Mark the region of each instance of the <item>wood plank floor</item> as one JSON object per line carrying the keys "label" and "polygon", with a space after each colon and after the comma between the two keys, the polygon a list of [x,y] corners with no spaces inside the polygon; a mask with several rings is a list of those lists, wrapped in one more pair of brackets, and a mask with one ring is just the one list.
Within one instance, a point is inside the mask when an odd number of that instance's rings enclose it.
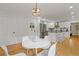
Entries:
{"label": "wood plank floor", "polygon": [[0,56],[3,56],[4,54],[4,52],[2,48],[0,46]]}
{"label": "wood plank floor", "polygon": [[[36,52],[35,51],[35,47],[34,49],[27,49],[23,48],[21,43],[17,43],[19,44],[15,44],[7,46],[8,50],[8,54],[11,55],[12,55],[23,52],[27,55],[30,56],[34,56]],[[37,53],[41,52],[43,49],[39,48],[37,49]],[[28,52],[26,51],[28,50]]]}
{"label": "wood plank floor", "polygon": [[[23,48],[21,43],[16,43],[18,44],[14,44],[6,46],[8,50],[8,54],[10,55],[14,55],[18,53],[24,53],[28,56],[35,56],[35,52],[36,54],[35,49],[36,48],[32,49],[28,49]],[[0,56],[3,56],[4,54],[4,52],[2,48],[0,46]],[[43,49],[39,48],[37,49],[37,53],[41,52]],[[28,54],[27,51],[28,50]]]}
{"label": "wood plank floor", "polygon": [[[56,48],[56,56],[79,56],[79,36],[73,36],[69,39],[66,39],[65,37],[64,41],[60,42],[57,43]],[[25,49],[23,48],[21,43],[16,43],[18,44],[9,45],[7,46],[8,50],[8,53],[11,55],[13,55],[17,53],[24,52],[26,55],[31,56],[35,56],[35,49],[29,49],[27,54],[27,49]],[[42,51],[44,49],[38,48],[38,53]],[[3,54],[2,49],[0,49],[0,53],[1,53],[2,53],[2,54],[0,54],[0,55],[3,55]]]}
{"label": "wood plank floor", "polygon": [[64,41],[60,43],[57,43],[56,51],[56,55],[59,56],[79,56],[79,36],[73,36],[69,39],[64,39]]}

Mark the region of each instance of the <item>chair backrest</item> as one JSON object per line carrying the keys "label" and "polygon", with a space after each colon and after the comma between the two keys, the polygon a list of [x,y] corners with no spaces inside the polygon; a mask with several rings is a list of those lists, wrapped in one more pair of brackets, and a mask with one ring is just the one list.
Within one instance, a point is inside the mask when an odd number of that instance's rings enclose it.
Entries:
{"label": "chair backrest", "polygon": [[52,42],[56,42],[56,41],[55,37],[49,36],[45,36],[45,38],[43,39],[48,40]]}
{"label": "chair backrest", "polygon": [[56,41],[60,41],[60,42],[64,40],[64,36],[63,33],[60,33],[56,34]]}
{"label": "chair backrest", "polygon": [[58,43],[53,44],[51,47],[50,47],[48,52],[48,56],[55,56],[56,50],[56,44]]}
{"label": "chair backrest", "polygon": [[44,39],[48,40],[49,36],[45,36]]}
{"label": "chair backrest", "polygon": [[22,38],[24,40],[22,41],[29,40],[29,38],[30,37],[26,36]]}

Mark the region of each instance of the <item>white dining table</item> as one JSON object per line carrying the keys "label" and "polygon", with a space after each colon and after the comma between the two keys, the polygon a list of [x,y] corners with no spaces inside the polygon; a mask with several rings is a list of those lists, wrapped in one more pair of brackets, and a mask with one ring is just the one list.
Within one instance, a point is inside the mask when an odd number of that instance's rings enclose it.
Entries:
{"label": "white dining table", "polygon": [[36,50],[36,56],[37,54],[37,48],[48,49],[50,47],[51,43],[49,40],[41,39],[34,41],[33,41],[26,36],[27,37],[23,37],[22,44],[23,47],[27,49],[28,47],[28,49],[32,49],[35,48]]}

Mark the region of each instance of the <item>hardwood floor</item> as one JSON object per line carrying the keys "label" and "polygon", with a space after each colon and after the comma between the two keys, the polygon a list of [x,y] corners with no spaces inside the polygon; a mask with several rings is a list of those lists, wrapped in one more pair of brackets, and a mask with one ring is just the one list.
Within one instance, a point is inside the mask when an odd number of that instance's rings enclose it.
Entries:
{"label": "hardwood floor", "polygon": [[65,40],[61,43],[57,43],[56,52],[56,56],[79,56],[79,36],[73,36],[69,39],[63,39]]}
{"label": "hardwood floor", "polygon": [[4,52],[2,48],[0,46],[0,56],[3,56],[4,54]]}
{"label": "hardwood floor", "polygon": [[[56,48],[56,56],[79,56],[79,36],[73,36],[69,39],[65,38],[64,41],[60,42],[57,43]],[[16,43],[18,44],[9,45],[7,46],[8,50],[8,54],[13,55],[18,53],[23,52],[27,55],[30,56],[35,56],[35,49],[29,49],[27,54],[27,49],[25,49],[23,48],[21,43]],[[39,48],[37,49],[37,53],[41,52],[43,49]],[[3,55],[3,51],[0,47],[0,55]]]}
{"label": "hardwood floor", "polygon": [[[11,55],[12,55],[23,52],[27,55],[30,56],[34,56],[35,54],[35,49],[28,49],[23,48],[21,43],[17,43],[19,44],[15,44],[7,46],[8,50],[8,54]],[[39,48],[37,49],[37,53],[41,52],[43,49]],[[28,50],[28,54],[27,51],[27,49]]]}
{"label": "hardwood floor", "polygon": [[[35,54],[35,49],[28,49],[23,48],[21,43],[19,43],[15,44],[6,46],[8,50],[8,54],[10,55],[14,55],[18,53],[24,53],[28,56],[34,56]],[[4,56],[4,51],[1,47],[0,50],[0,56]],[[37,53],[41,52],[43,49],[39,48],[37,49]],[[27,49],[28,50],[28,54],[27,51]]]}

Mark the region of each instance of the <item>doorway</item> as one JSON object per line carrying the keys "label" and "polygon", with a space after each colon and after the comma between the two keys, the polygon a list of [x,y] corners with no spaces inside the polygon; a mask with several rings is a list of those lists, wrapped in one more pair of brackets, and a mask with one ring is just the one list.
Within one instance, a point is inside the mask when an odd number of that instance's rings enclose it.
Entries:
{"label": "doorway", "polygon": [[70,32],[71,34],[69,35],[73,36],[71,35],[75,36],[79,36],[79,22],[74,22],[76,23],[71,23],[70,28]]}

